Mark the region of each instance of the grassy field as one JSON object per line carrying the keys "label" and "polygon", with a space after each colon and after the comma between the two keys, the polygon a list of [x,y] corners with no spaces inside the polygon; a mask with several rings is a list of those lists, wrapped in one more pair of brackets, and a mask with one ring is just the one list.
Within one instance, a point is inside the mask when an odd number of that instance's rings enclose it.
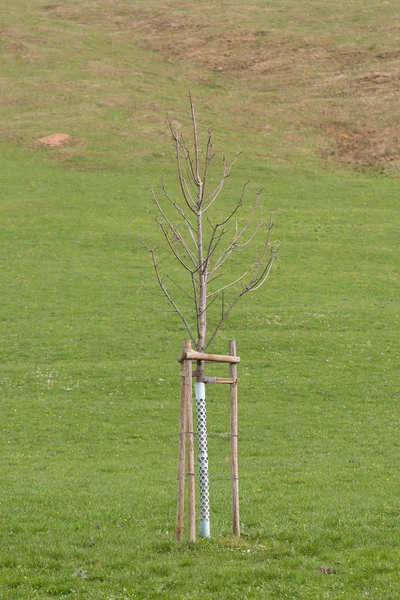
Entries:
{"label": "grassy field", "polygon": [[[4,0],[2,4],[0,92],[0,149],[2,158],[0,312],[1,490],[0,598],[108,600],[154,599],[389,600],[400,599],[398,345],[399,117],[398,16],[395,3],[352,0],[329,5],[322,0],[190,2]],[[180,345],[187,335],[177,320],[147,308],[158,305],[140,286],[155,284],[148,255],[137,240],[136,232],[160,248],[160,264],[166,269],[169,256],[148,214],[152,200],[144,187],[156,187],[162,175],[172,194],[178,194],[165,110],[183,132],[189,130],[186,93],[191,87],[202,129],[212,126],[217,150],[233,157],[239,145],[243,151],[221,203],[225,211],[247,178],[265,188],[262,199],[268,211],[278,208],[274,236],[281,241],[280,258],[263,290],[239,304],[212,349],[225,354],[229,338],[236,338],[241,359],[239,370],[239,453],[242,538],[231,537],[229,481],[217,476],[211,479],[211,539],[192,544],[175,542],[175,517]],[[229,431],[227,391],[208,389],[211,473],[229,475],[229,441],[219,434]],[[69,134],[72,144],[48,150],[37,140],[52,133]]]}

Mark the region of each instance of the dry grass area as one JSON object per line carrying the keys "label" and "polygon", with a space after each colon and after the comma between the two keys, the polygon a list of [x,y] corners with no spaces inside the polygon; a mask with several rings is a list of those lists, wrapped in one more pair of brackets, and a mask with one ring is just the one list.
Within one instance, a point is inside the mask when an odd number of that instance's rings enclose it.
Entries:
{"label": "dry grass area", "polygon": [[[400,21],[388,2],[372,9],[366,0],[328,8],[321,1],[309,6],[301,2],[277,2],[273,8],[213,1],[204,3],[150,2],[146,4],[138,0],[128,3],[122,0],[76,1],[67,2],[37,2],[42,18],[50,23],[70,22],[82,27],[105,32],[114,48],[128,48],[132,44],[153,52],[164,65],[185,67],[193,83],[214,85],[223,89],[229,111],[234,111],[237,128],[268,137],[274,135],[276,140],[302,148],[329,161],[338,161],[359,166],[384,168],[400,165],[400,49],[398,45]],[[44,53],[45,36],[35,40],[31,32],[4,28],[0,35],[5,51],[17,53],[24,61]],[[96,73],[115,79],[129,76],[129,71],[123,63],[106,59],[87,61],[86,68],[90,76]],[[149,120],[151,111],[144,116],[138,113],[137,119]]]}
{"label": "dry grass area", "polygon": [[[142,43],[165,56],[172,56],[176,60],[189,60],[199,64],[204,69],[224,72],[247,85],[268,91],[273,89],[285,103],[290,95],[292,113],[296,114],[296,107],[302,110],[300,120],[306,128],[310,123],[326,135],[330,143],[322,151],[322,155],[358,165],[381,165],[400,159],[400,118],[399,104],[400,80],[400,49],[378,54],[372,49],[353,47],[339,48],[324,40],[292,39],[285,33],[269,32],[263,29],[233,27],[206,38],[209,24],[198,22],[188,17],[152,17],[141,12],[138,27],[141,33]],[[318,111],[313,114],[314,106]]]}
{"label": "dry grass area", "polygon": [[[206,8],[202,5],[157,4],[149,8],[127,6],[126,2],[103,0],[94,6],[90,2],[85,5],[56,3],[44,5],[44,10],[56,17],[106,25],[123,39],[127,37],[162,56],[165,61],[190,62],[198,67],[197,76],[206,80],[210,71],[222,74],[228,84],[273,93],[279,104],[286,105],[285,117],[289,128],[312,128],[318,139],[315,150],[324,157],[357,165],[382,166],[400,161],[400,112],[398,98],[400,87],[400,49],[396,43],[400,29],[400,22],[383,19],[378,24],[345,23],[346,14],[336,28],[327,15],[318,18],[305,8],[290,6],[286,12],[287,25],[283,30],[280,25],[286,14],[282,8],[272,9],[250,6],[208,3]],[[256,112],[263,113],[263,104],[258,96]],[[307,27],[315,27],[316,33],[307,31]]]}

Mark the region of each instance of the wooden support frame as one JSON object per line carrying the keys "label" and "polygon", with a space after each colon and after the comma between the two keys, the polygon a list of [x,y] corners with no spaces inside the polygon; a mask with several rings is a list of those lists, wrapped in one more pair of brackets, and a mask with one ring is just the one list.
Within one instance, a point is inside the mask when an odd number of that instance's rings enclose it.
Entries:
{"label": "wooden support frame", "polygon": [[[232,509],[232,527],[234,535],[240,536],[239,497],[238,452],[238,424],[237,365],[240,361],[240,357],[236,356],[236,340],[229,340],[229,355],[218,355],[202,353],[192,350],[190,340],[182,343],[182,352],[178,360],[180,364],[180,406],[178,456],[178,493],[176,527],[176,536],[178,540],[182,540],[184,525],[185,481],[187,476],[188,522],[188,540],[193,543],[196,539],[195,524],[195,486],[194,463],[194,435],[193,428],[192,387],[193,377],[198,382],[209,384],[228,384],[230,388],[230,457],[231,479]],[[229,378],[209,377],[205,376],[201,369],[192,370],[192,361],[201,362],[229,363]]]}

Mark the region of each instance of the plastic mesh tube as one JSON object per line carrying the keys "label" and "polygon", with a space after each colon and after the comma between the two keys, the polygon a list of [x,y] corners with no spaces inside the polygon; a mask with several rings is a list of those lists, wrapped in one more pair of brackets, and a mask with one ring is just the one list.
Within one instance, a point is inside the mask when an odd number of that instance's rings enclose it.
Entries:
{"label": "plastic mesh tube", "polygon": [[196,409],[198,446],[199,475],[200,491],[200,537],[206,538],[210,536],[209,501],[209,484],[208,461],[207,434],[206,406],[205,389],[205,384],[195,382]]}

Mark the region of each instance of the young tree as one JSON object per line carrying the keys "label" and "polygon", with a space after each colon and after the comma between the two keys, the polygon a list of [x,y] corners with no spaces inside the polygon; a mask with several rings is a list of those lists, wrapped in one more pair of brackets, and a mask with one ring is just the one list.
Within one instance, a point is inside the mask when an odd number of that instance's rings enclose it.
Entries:
{"label": "young tree", "polygon": [[[191,123],[193,140],[190,144],[178,133],[168,116],[168,122],[175,149],[177,173],[181,195],[179,203],[168,192],[162,179],[160,187],[161,200],[153,189],[149,190],[157,212],[152,217],[160,229],[175,260],[185,272],[187,277],[186,287],[167,274],[168,280],[188,298],[193,309],[192,316],[178,306],[176,298],[160,271],[155,250],[142,242],[151,255],[155,273],[162,296],[171,306],[170,311],[177,314],[183,323],[198,353],[202,354],[210,347],[223,324],[238,302],[245,294],[256,291],[265,283],[276,257],[278,245],[271,242],[272,219],[273,213],[266,219],[261,212],[260,195],[262,190],[251,188],[248,180],[242,187],[236,200],[223,216],[216,211],[218,199],[235,163],[240,155],[239,151],[231,163],[222,157],[222,174],[216,184],[210,185],[210,167],[215,155],[213,148],[211,129],[207,133],[207,140],[202,152],[200,148],[194,105],[189,93]],[[200,537],[210,537],[209,511],[207,434],[204,361],[198,359],[195,373],[196,409],[198,440],[200,493]],[[188,420],[185,427],[181,422],[180,430],[178,485],[177,538],[181,536],[181,520],[183,501],[183,432],[186,431],[188,443],[192,449],[193,428]],[[248,249],[253,242],[256,251],[246,267],[240,266],[242,270],[229,278],[224,275],[228,261],[234,253],[241,252],[248,257]],[[232,484],[234,533],[239,536],[238,479],[237,466],[232,468]],[[253,193],[253,202],[244,221],[239,222],[239,215],[247,192]],[[190,462],[189,472],[193,476],[188,479],[190,502],[189,512],[194,516],[194,473]],[[209,336],[207,329],[210,313],[217,305],[220,299],[220,312],[214,320]],[[231,456],[237,455],[237,433],[231,433]],[[194,541],[194,531],[188,535]],[[191,401],[187,414],[191,414]],[[192,376],[190,365],[190,382]]]}
{"label": "young tree", "polygon": [[[149,189],[157,212],[151,215],[163,234],[173,256],[186,273],[190,291],[167,275],[170,282],[190,299],[194,310],[192,318],[180,308],[174,295],[167,286],[166,280],[160,272],[156,257],[156,250],[142,242],[151,255],[155,273],[162,295],[171,306],[170,311],[176,313],[183,323],[197,351],[204,352],[209,348],[226,319],[238,302],[245,294],[256,291],[264,284],[277,257],[278,244],[271,242],[271,231],[273,227],[273,212],[266,220],[261,211],[260,196],[262,189],[251,188],[249,180],[244,184],[234,204],[223,218],[211,219],[212,208],[222,192],[224,185],[241,153],[238,152],[230,164],[223,155],[222,162],[222,174],[217,184],[210,189],[208,185],[210,166],[216,155],[213,150],[211,128],[207,132],[207,140],[203,152],[200,148],[194,105],[189,92],[190,113],[193,141],[191,145],[178,133],[169,117],[168,122],[175,149],[177,173],[181,194],[181,203],[175,201],[167,191],[163,179],[160,186],[161,201],[153,189]],[[252,242],[256,244],[257,250],[251,261],[238,276],[219,284],[220,279],[226,272],[226,263],[233,253],[244,251]],[[253,201],[246,219],[240,224],[238,217],[248,190],[253,193]],[[207,337],[208,316],[212,305],[217,306],[216,300],[220,300],[220,312],[211,329],[211,334]],[[175,221],[165,208],[165,201],[175,209]],[[226,294],[231,288],[235,292],[227,303]],[[201,375],[203,366],[199,365]]]}

